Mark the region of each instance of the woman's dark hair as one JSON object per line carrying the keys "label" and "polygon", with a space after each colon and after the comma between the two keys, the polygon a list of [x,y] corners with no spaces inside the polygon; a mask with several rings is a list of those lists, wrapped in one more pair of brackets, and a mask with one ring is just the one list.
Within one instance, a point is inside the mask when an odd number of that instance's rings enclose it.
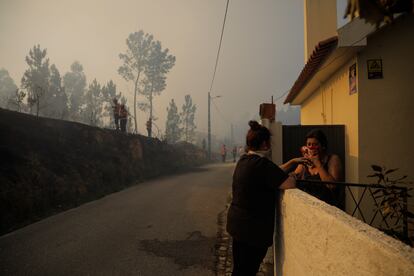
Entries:
{"label": "woman's dark hair", "polygon": [[252,121],[249,121],[250,130],[248,132],[246,136],[246,143],[248,150],[258,150],[265,141],[267,142],[270,141],[271,134],[269,130],[265,127],[261,125],[256,121],[250,120]]}
{"label": "woman's dark hair", "polygon": [[328,146],[328,141],[325,134],[324,133],[321,129],[311,129],[313,130],[309,131],[305,137],[305,145],[308,138],[313,138],[317,139],[322,147],[326,150]]}

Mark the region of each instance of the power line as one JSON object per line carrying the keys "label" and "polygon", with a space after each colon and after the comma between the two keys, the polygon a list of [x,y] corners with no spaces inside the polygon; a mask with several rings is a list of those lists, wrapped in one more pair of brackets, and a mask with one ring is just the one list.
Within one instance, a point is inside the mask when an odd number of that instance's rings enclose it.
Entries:
{"label": "power line", "polygon": [[218,62],[221,48],[224,31],[226,20],[228,8],[229,2],[229,0],[227,0],[226,8],[225,13],[224,19],[223,23],[222,28],[220,39],[219,46],[217,53],[216,61],[215,64],[213,76],[210,87],[209,91],[211,92],[215,78]]}
{"label": "power line", "polygon": [[284,97],[285,95],[289,93],[291,89],[289,89],[275,99],[274,101],[277,101]]}
{"label": "power line", "polygon": [[218,64],[219,58],[222,42],[224,31],[226,20],[228,10],[229,0],[227,0],[226,8],[221,33],[216,59],[213,75],[208,94],[208,158],[210,161],[211,157],[211,130],[210,109],[211,103],[212,101],[211,96],[211,92],[215,78],[216,73]]}

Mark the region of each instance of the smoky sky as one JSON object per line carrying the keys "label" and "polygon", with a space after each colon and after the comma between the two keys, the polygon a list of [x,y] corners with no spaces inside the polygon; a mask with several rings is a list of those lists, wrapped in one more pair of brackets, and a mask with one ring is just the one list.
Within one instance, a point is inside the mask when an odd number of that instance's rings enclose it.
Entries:
{"label": "smoky sky", "polygon": [[[18,86],[26,68],[25,57],[35,44],[47,49],[50,63],[56,65],[62,75],[66,73],[75,59],[82,64],[89,84],[95,77],[102,85],[112,79],[117,85],[118,89],[132,101],[133,84],[125,82],[116,72],[121,63],[118,55],[126,50],[125,40],[130,33],[140,30],[151,34],[176,56],[176,64],[168,75],[166,89],[155,100],[155,116],[159,118],[156,123],[164,130],[167,104],[173,97],[180,108],[184,101],[184,95],[190,94],[197,106],[196,121],[198,131],[207,132],[207,93],[210,86],[226,4],[226,0],[73,0],[69,1],[53,0],[0,0],[0,67],[7,69]],[[212,109],[212,131],[218,138],[230,135],[230,123],[236,127],[247,126],[247,120],[257,117],[260,103],[270,101],[272,94],[275,98],[290,88],[303,66],[303,0],[257,0],[232,0],[229,5],[221,52],[212,94],[223,96],[215,100]],[[148,115],[140,112],[138,120],[139,130],[143,132]],[[338,9],[343,9],[345,0],[338,4]],[[282,99],[276,103],[280,109]]]}

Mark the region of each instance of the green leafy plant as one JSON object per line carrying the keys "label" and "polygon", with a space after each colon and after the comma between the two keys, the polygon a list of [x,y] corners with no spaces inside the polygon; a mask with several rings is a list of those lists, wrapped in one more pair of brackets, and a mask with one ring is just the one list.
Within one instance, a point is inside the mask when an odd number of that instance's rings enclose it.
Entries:
{"label": "green leafy plant", "polygon": [[408,176],[396,177],[393,174],[399,169],[386,169],[386,167],[375,165],[371,165],[374,173],[367,177],[377,178],[377,184],[381,186],[381,187],[374,191],[373,195],[376,201],[379,202],[376,210],[382,214],[385,222],[389,219],[391,223],[387,224],[388,228],[381,228],[382,231],[410,245],[413,245],[413,236],[410,237],[408,233],[408,224],[413,224],[414,213],[408,211],[407,202],[407,198],[411,197],[410,193],[413,189],[407,186],[413,183],[406,180]]}

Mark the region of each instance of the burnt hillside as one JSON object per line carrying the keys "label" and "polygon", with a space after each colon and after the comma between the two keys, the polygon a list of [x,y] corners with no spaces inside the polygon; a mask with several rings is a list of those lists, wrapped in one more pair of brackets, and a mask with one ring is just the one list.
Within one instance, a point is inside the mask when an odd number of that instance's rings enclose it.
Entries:
{"label": "burnt hillside", "polygon": [[122,189],[148,178],[177,172],[190,167],[200,165],[205,162],[204,155],[200,150],[189,144],[170,145],[158,140],[138,135],[130,135],[111,130],[97,128],[77,123],[45,118],[38,118],[31,115],[0,109],[0,234],[7,232],[47,216]]}

